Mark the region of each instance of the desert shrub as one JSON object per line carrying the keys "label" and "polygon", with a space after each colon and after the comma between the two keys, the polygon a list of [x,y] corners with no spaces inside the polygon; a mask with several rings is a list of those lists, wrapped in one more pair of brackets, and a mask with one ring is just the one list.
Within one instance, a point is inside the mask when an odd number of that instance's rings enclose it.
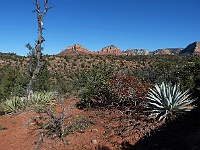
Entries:
{"label": "desert shrub", "polygon": [[132,70],[134,76],[144,81],[154,84],[163,82],[180,83],[180,87],[183,91],[184,90],[190,89],[192,92],[195,91],[197,86],[200,69],[200,58],[195,56],[179,56],[173,55],[175,56],[138,56],[131,59],[134,59],[130,61],[136,61],[137,65],[135,69],[134,67]]}
{"label": "desert shrub", "polygon": [[184,90],[188,89],[195,90],[195,86],[196,88],[198,84],[198,79],[200,75],[200,59],[197,61],[198,60],[185,63],[181,68],[180,66],[179,70],[175,73],[177,74],[173,77],[181,84],[181,88]]}
{"label": "desert shrub", "polygon": [[[153,57],[148,58],[151,60],[145,60],[139,63],[142,63],[135,69],[134,76],[135,76],[147,82],[154,83],[152,84],[158,83],[163,81],[168,82],[174,82],[174,76],[177,71],[179,67],[177,64],[177,62],[173,59],[171,60],[167,58],[169,57],[161,57],[163,56],[157,57],[155,55],[155,58]],[[153,60],[156,58],[158,60]],[[163,58],[161,61],[160,58]]]}
{"label": "desert shrub", "polygon": [[103,103],[109,99],[111,94],[109,89],[108,86],[108,80],[112,77],[114,72],[115,72],[113,66],[109,65],[104,65],[103,63],[101,67],[101,65],[93,66],[93,68],[89,70],[80,72],[78,76],[75,85],[76,83],[76,86],[80,87],[80,92],[81,100],[78,105],[82,107],[91,107],[93,103],[92,99],[94,99],[100,101],[100,103]]}
{"label": "desert shrub", "polygon": [[194,99],[190,98],[189,90],[187,90],[183,92],[180,89],[180,85],[173,85],[169,83],[167,84],[163,82],[160,84],[156,84],[154,88],[150,89],[149,94],[148,92],[147,99],[150,101],[148,102],[147,103],[147,108],[149,109],[150,115],[159,120],[173,119],[178,116],[188,111],[190,111],[195,107],[192,103],[197,99]]}
{"label": "desert shrub", "polygon": [[38,128],[40,132],[40,136],[36,144],[37,148],[38,148],[42,145],[42,141],[46,138],[48,138],[56,140],[62,140],[66,145],[65,141],[66,143],[68,141],[64,140],[64,137],[73,132],[79,131],[83,132],[85,129],[85,128],[90,126],[94,124],[95,123],[91,120],[87,118],[83,117],[73,116],[74,115],[67,116],[68,111],[71,109],[71,100],[67,106],[66,105],[65,101],[61,98],[62,99],[58,99],[55,104],[57,106],[56,107],[51,105],[48,107],[43,107],[43,111],[39,112],[39,115],[32,118],[33,123],[34,121],[35,129],[38,130]]}
{"label": "desert shrub", "polygon": [[65,97],[67,97],[71,94],[73,94],[77,87],[75,86],[74,85],[74,81],[70,79],[74,77],[74,74],[73,73],[69,73],[68,76],[69,76],[67,80],[63,75],[59,75],[57,74],[55,78],[55,83],[54,83],[52,88],[53,90],[58,92],[61,95]]}
{"label": "desert shrub", "polygon": [[78,117],[78,118],[76,117],[73,121],[67,124],[67,128],[65,130],[65,134],[67,135],[74,132],[78,131],[80,132],[84,132],[84,131],[86,128],[91,126],[94,125],[94,121],[92,121],[92,120],[85,117]]}
{"label": "desert shrub", "polygon": [[53,74],[48,70],[47,65],[48,63],[46,62],[44,66],[43,64],[43,66],[34,85],[34,91],[51,91],[53,85],[52,84],[51,78],[53,77]]}
{"label": "desert shrub", "polygon": [[54,138],[63,138],[65,135],[64,126],[65,128],[64,123],[65,118],[64,114],[61,113],[57,114],[55,110],[51,108],[47,109],[44,109],[43,107],[42,115],[40,112],[40,115],[33,118],[33,120],[36,124],[36,129],[42,129],[41,134],[42,137],[41,138],[47,137]]}

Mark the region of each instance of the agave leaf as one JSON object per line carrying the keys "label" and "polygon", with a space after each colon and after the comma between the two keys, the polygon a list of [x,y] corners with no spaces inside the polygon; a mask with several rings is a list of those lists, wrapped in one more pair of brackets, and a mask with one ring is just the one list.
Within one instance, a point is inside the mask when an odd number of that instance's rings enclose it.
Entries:
{"label": "agave leaf", "polygon": [[152,89],[150,89],[150,91],[148,95],[147,94],[147,98],[153,101],[158,101],[161,105],[162,103],[162,101],[161,97],[157,92]]}
{"label": "agave leaf", "polygon": [[182,108],[180,107],[188,106],[196,100],[194,99],[192,100],[188,100],[181,103],[176,106],[177,107]]}
{"label": "agave leaf", "polygon": [[182,101],[183,101],[191,95],[187,93],[190,91],[188,90],[186,90],[186,91],[182,93],[183,92],[179,92],[174,100],[174,105],[176,105],[176,104],[181,102]]}
{"label": "agave leaf", "polygon": [[152,105],[155,107],[160,108],[165,108],[163,106],[152,102],[150,102],[147,104]]}
{"label": "agave leaf", "polygon": [[149,95],[153,95],[158,98],[160,97],[159,93],[154,89],[150,89],[150,90],[148,94]]}
{"label": "agave leaf", "polygon": [[147,99],[148,99],[152,102],[156,102],[160,104],[161,106],[162,104],[162,102],[160,101],[161,100],[155,97],[147,97]]}
{"label": "agave leaf", "polygon": [[179,101],[173,106],[176,107],[181,107],[185,105],[189,105],[194,101],[191,101],[187,98],[189,97],[183,97],[184,100],[180,101]]}

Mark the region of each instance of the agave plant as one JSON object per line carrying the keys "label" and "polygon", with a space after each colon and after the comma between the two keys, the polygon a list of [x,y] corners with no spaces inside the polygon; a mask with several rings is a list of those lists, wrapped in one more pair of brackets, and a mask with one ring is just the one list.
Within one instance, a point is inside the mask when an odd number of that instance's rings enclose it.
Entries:
{"label": "agave plant", "polygon": [[32,103],[38,105],[46,105],[51,103],[51,101],[57,97],[57,93],[55,92],[35,92],[32,100]]}
{"label": "agave plant", "polygon": [[25,107],[25,101],[22,101],[24,100],[20,97],[17,96],[13,96],[8,99],[6,99],[5,104],[5,111],[8,112],[16,112],[21,109],[24,109]]}
{"label": "agave plant", "polygon": [[150,116],[153,116],[160,121],[162,121],[168,119],[174,119],[176,116],[188,111],[191,111],[194,107],[195,109],[195,105],[191,104],[197,99],[191,99],[191,94],[189,94],[189,90],[187,90],[183,92],[180,89],[180,85],[174,85],[173,87],[171,83],[166,84],[163,82],[160,84],[156,84],[154,88],[150,89],[149,93],[147,95],[147,100],[148,98],[149,102],[147,102],[147,107],[150,113]]}

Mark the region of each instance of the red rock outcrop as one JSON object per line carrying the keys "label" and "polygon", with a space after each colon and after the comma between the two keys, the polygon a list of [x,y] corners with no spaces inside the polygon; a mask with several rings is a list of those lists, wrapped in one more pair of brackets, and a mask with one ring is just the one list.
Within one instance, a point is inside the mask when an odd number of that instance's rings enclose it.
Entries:
{"label": "red rock outcrop", "polygon": [[103,50],[100,51],[96,53],[99,55],[117,55],[115,56],[126,55],[122,52],[121,51],[121,50],[115,46],[113,45],[109,45],[111,46],[107,46],[101,49]]}
{"label": "red rock outcrop", "polygon": [[172,55],[172,52],[171,54],[170,50],[165,49],[160,51],[159,51],[154,54],[155,55]]}
{"label": "red rock outcrop", "polygon": [[72,56],[80,54],[92,54],[94,53],[90,51],[84,47],[79,44],[76,44],[72,46],[69,46],[64,50],[57,55],[71,55]]}

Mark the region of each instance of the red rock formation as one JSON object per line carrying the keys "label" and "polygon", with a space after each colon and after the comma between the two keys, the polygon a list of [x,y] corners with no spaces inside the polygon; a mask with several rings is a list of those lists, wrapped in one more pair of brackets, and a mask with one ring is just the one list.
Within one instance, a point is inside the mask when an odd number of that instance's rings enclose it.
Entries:
{"label": "red rock formation", "polygon": [[87,49],[79,44],[76,44],[72,46],[69,46],[64,50],[60,53],[57,55],[71,55],[72,56],[80,54],[92,54],[92,52]]}
{"label": "red rock formation", "polygon": [[79,44],[76,44],[72,46],[68,46],[66,50],[70,50],[75,51],[86,53],[90,53],[91,52]]}
{"label": "red rock formation", "polygon": [[190,44],[186,47],[186,48],[181,51],[180,54],[187,55],[199,55],[200,57],[200,42],[195,42]]}
{"label": "red rock formation", "polygon": [[128,51],[127,54],[127,56],[135,56],[135,53],[132,51]]}
{"label": "red rock formation", "polygon": [[154,54],[155,55],[172,55],[172,52],[171,54],[170,50],[165,49],[160,51],[159,51]]}
{"label": "red rock formation", "polygon": [[100,55],[117,55],[115,56],[126,55],[122,52],[121,51],[121,50],[115,46],[113,45],[109,45],[111,46],[107,46],[103,48],[102,49],[100,52],[97,53]]}

